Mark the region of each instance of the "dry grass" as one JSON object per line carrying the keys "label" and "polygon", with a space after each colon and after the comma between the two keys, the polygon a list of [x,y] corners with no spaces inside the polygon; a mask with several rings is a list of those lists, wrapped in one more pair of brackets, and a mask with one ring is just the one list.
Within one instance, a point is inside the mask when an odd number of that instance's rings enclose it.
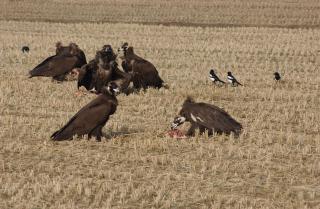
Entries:
{"label": "dry grass", "polygon": [[[146,26],[134,24],[60,23],[40,23],[9,21],[0,21],[0,128],[0,208],[133,208],[320,208],[320,202],[320,95],[319,91],[320,31],[316,29],[235,28],[202,28],[170,26]],[[27,70],[32,68],[41,60],[54,52],[54,43],[59,40],[66,43],[73,41],[83,48],[90,60],[94,56],[95,50],[108,43],[116,47],[124,40],[135,46],[137,53],[153,62],[171,89],[152,90],[126,96],[120,94],[118,110],[103,129],[107,139],[100,143],[81,139],[58,143],[51,142],[48,137],[94,96],[75,97],[76,82],[55,83],[47,78],[26,78]],[[244,132],[238,140],[223,136],[208,137],[204,136],[181,140],[175,140],[163,136],[186,95],[192,95],[196,100],[215,104],[225,109],[244,125]],[[224,79],[230,68],[244,87],[214,87],[208,80],[208,70],[213,66],[218,69],[218,75]],[[284,82],[274,84],[272,74],[277,68],[284,77]],[[20,49],[25,43],[31,47],[30,54],[22,54]]]}
{"label": "dry grass", "polygon": [[191,0],[168,0],[164,1],[152,0],[53,0],[49,1],[45,0],[1,0],[0,5],[0,20],[10,20],[64,22],[117,22],[161,24],[188,25],[196,25],[211,26],[215,25],[224,26],[244,26],[287,27],[320,27],[320,2],[317,0],[199,0],[195,1]]}

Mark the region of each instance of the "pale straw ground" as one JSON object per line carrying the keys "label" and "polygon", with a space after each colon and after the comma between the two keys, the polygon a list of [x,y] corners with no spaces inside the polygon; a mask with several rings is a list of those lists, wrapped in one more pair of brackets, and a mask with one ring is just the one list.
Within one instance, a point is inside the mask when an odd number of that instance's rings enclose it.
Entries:
{"label": "pale straw ground", "polygon": [[[1,20],[0,28],[0,208],[29,208],[33,209],[48,208],[258,208],[320,208],[320,202],[320,78],[319,74],[320,54],[320,32],[319,28],[307,29],[268,28],[264,27],[191,27],[110,23],[56,23]],[[76,42],[86,53],[88,60],[93,58],[96,50],[105,44],[110,44],[116,49],[124,40],[135,47],[136,53],[153,62],[170,89],[152,89],[136,94],[118,96],[119,104],[117,111],[104,128],[105,137],[100,144],[93,140],[79,139],[63,142],[50,142],[50,135],[62,126],[84,105],[96,95],[75,96],[77,82],[71,81],[60,84],[52,82],[50,78],[27,78],[27,72],[45,58],[54,53],[56,41],[65,43]],[[243,134],[237,139],[226,136],[201,136],[180,140],[169,138],[164,135],[188,94],[198,101],[214,104],[223,108],[244,125]],[[218,76],[225,80],[227,71],[231,70],[244,87],[215,87],[208,79],[208,70],[216,67]],[[275,84],[272,73],[277,69],[283,76],[283,82]],[[30,46],[30,54],[23,54],[20,50],[23,45]]]}

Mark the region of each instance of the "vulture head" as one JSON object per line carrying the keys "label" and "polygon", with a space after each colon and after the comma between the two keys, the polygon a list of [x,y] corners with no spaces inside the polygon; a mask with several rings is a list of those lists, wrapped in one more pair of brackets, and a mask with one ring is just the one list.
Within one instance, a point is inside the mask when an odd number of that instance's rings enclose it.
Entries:
{"label": "vulture head", "polygon": [[62,42],[57,42],[56,45],[56,55],[63,55],[76,56],[84,63],[86,63],[86,58],[84,52],[80,49],[78,45],[74,43],[71,43],[67,46],[63,46]]}
{"label": "vulture head", "polygon": [[171,125],[171,129],[175,129],[179,126],[183,124],[186,120],[187,119],[183,116],[178,116],[174,118],[174,120]]}
{"label": "vulture head", "polygon": [[120,92],[120,90],[118,86],[115,82],[109,82],[109,83],[106,88],[107,92],[112,95],[118,95]]}
{"label": "vulture head", "polygon": [[111,45],[104,45],[102,49],[104,51],[107,53],[113,53],[113,49],[112,49]]}
{"label": "vulture head", "polygon": [[98,66],[104,69],[109,69],[110,67],[110,63],[108,62],[110,62],[107,56],[106,57],[103,51],[97,51],[96,53],[95,60],[97,64],[98,62]]}
{"label": "vulture head", "polygon": [[112,49],[111,45],[104,45],[100,51],[101,52],[103,56],[108,58],[108,62],[109,61],[115,60],[117,56],[114,52],[113,47]]}
{"label": "vulture head", "polygon": [[[186,111],[182,108],[179,113],[178,116],[175,117],[171,125],[171,129],[175,129],[179,126],[183,124],[184,122],[188,121],[188,115]],[[187,103],[193,103],[194,101],[191,97],[187,97],[183,104],[183,108]]]}
{"label": "vulture head", "polygon": [[61,43],[60,41],[56,43],[56,55],[69,55],[71,50],[69,45],[67,46],[63,46],[62,41]]}
{"label": "vulture head", "polygon": [[74,43],[70,43],[69,46],[70,54],[73,56],[81,56],[82,51],[78,46],[78,45]]}
{"label": "vulture head", "polygon": [[120,58],[123,59],[126,54],[127,51],[129,47],[127,42],[126,42],[124,43],[123,43],[121,47],[118,49],[118,53]]}

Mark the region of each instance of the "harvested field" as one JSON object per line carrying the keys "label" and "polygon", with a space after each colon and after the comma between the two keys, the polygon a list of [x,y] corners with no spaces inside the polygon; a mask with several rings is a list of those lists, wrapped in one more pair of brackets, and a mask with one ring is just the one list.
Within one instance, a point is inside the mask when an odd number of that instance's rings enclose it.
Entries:
{"label": "harvested field", "polygon": [[[0,128],[0,208],[59,208],[63,209],[78,208],[320,208],[320,78],[319,74],[320,54],[319,3],[313,0],[310,4],[294,3],[290,4],[273,1],[250,3],[219,1],[212,3],[202,0],[197,11],[192,8],[192,3],[170,19],[166,19],[169,5],[172,10],[180,5],[181,1],[167,1],[161,5],[153,5],[148,1],[107,1],[114,6],[107,7],[104,0],[101,7],[88,4],[84,1],[70,1],[65,5],[57,0],[50,3],[39,1],[37,5],[27,1],[4,1],[0,6],[4,13],[0,14]],[[54,54],[57,40],[64,43],[75,42],[85,51],[88,60],[92,59],[96,51],[104,44],[110,44],[116,49],[124,40],[134,46],[136,53],[154,63],[169,89],[149,89],[145,92],[118,96],[119,105],[117,111],[103,129],[105,136],[101,143],[92,140],[80,139],[62,142],[51,142],[50,135],[62,126],[83,106],[93,99],[96,95],[76,96],[76,81],[53,83],[50,78],[28,78],[27,72],[48,56]],[[244,125],[244,131],[238,140],[227,136],[198,136],[187,139],[177,140],[164,136],[187,94],[196,100],[214,104],[223,108]],[[226,73],[230,70],[244,86],[235,88],[228,86],[216,87],[208,80],[208,72],[211,67],[216,68],[219,77],[226,81]],[[209,16],[206,20],[201,11],[207,9],[206,5],[210,5],[208,11],[214,13],[214,8],[220,8],[221,19]],[[287,15],[295,13],[300,22],[289,15],[279,19],[268,7],[276,11],[285,9]],[[253,17],[246,20],[241,17],[248,6],[257,11]],[[132,7],[134,11],[129,18],[120,15],[116,23],[111,23],[114,18]],[[272,76],[278,70],[283,76],[283,82],[275,83]],[[236,7],[234,15],[230,20],[225,10]],[[20,49],[24,44],[30,47],[29,54],[23,54]],[[216,24],[221,27],[197,27],[194,23],[201,25]],[[235,24],[239,27],[222,27],[222,24]],[[258,12],[267,14],[256,20]],[[106,13],[112,13],[110,17],[100,18]],[[145,13],[136,12],[143,6]],[[71,12],[62,16],[63,10]],[[152,24],[160,21],[164,25]],[[244,27],[252,24],[258,27]],[[188,9],[198,13],[189,13]],[[161,14],[153,13],[154,9]],[[297,25],[295,29],[289,25]]]}

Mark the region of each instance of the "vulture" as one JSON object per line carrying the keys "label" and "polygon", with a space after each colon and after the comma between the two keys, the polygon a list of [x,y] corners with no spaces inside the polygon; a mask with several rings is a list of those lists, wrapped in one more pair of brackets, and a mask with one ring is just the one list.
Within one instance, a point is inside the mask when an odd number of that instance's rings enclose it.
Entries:
{"label": "vulture", "polygon": [[200,134],[203,134],[206,130],[210,136],[215,132],[219,134],[225,133],[226,134],[231,134],[232,131],[235,136],[239,136],[240,132],[242,128],[242,125],[234,119],[226,112],[222,109],[216,106],[210,104],[204,103],[196,103],[192,98],[188,97],[184,102],[180,111],[177,117],[175,117],[173,122],[171,125],[171,129],[175,129],[186,121],[191,122],[191,126],[185,135],[190,136],[195,136],[195,130],[199,129]]}
{"label": "vulture", "polygon": [[29,72],[30,75],[29,78],[39,76],[52,77],[56,80],[63,80],[66,74],[72,71],[73,68],[78,68],[82,66],[87,63],[85,55],[83,51],[74,43],[70,43],[69,46],[63,46],[59,41],[56,45],[56,55],[51,56],[46,59]]}
{"label": "vulture", "polygon": [[104,45],[101,51],[97,51],[95,59],[90,61],[89,63],[83,66],[79,69],[75,69],[72,71],[78,75],[78,90],[82,85],[89,91],[95,91],[99,92],[103,86],[107,85],[108,83],[112,81],[117,84],[121,92],[125,91],[128,87],[130,83],[131,79],[131,75],[122,71],[118,67],[118,65],[115,60],[116,56],[113,51],[110,45]]}
{"label": "vulture", "polygon": [[72,139],[74,135],[81,136],[88,135],[88,138],[96,137],[96,140],[101,141],[102,133],[102,129],[105,125],[111,115],[115,113],[118,103],[116,95],[119,90],[115,83],[110,83],[107,87],[102,90],[100,95],[99,95],[93,100],[81,109],[70,119],[68,123],[59,130],[55,132],[51,135],[51,139],[57,141],[67,140]]}
{"label": "vulture", "polygon": [[119,56],[122,61],[122,66],[123,70],[127,73],[130,73],[132,76],[132,80],[134,88],[140,89],[141,88],[145,89],[149,87],[161,88],[162,87],[164,82],[160,77],[158,72],[154,65],[148,61],[140,57],[134,53],[134,50],[132,46],[128,47],[128,43],[124,43],[118,50],[120,56]]}

